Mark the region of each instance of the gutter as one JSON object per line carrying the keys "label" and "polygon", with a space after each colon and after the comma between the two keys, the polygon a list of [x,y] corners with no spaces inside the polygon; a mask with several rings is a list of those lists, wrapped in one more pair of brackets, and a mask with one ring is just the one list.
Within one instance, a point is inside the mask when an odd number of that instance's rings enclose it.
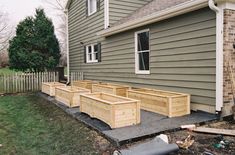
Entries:
{"label": "gutter", "polygon": [[223,9],[216,6],[214,0],[208,0],[208,4],[211,10],[213,10],[216,14],[216,110],[217,112],[221,112],[223,105]]}
{"label": "gutter", "polygon": [[196,10],[200,9],[204,7],[208,6],[208,0],[190,0],[190,1],[177,5],[161,11],[157,12],[145,17],[127,22],[107,29],[99,32],[96,34],[102,37],[106,37],[109,36],[125,31],[133,29],[139,27],[156,22],[173,17],[179,15]]}
{"label": "gutter", "polygon": [[66,14],[66,42],[67,46],[66,44],[67,56],[67,83],[65,84],[69,84],[70,82],[70,70],[69,55],[69,37],[68,22],[68,9],[65,9],[64,13]]}

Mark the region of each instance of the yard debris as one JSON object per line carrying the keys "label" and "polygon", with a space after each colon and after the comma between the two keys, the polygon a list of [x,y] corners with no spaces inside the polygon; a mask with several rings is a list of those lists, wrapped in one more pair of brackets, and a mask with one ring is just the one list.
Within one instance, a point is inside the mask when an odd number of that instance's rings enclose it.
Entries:
{"label": "yard debris", "polygon": [[223,148],[223,149],[229,146],[230,142],[225,140],[222,140],[218,143],[213,145],[214,147],[218,149]]}
{"label": "yard debris", "polygon": [[213,145],[213,146],[218,149],[223,148],[225,148],[225,146],[220,143],[216,144]]}
{"label": "yard debris", "polygon": [[191,130],[197,127],[195,126],[197,125],[192,124],[190,125],[182,125],[181,128],[183,129],[187,129]]}
{"label": "yard debris", "polygon": [[169,144],[168,136],[164,134],[160,134],[160,135],[156,137],[159,138],[165,142],[165,143]]}
{"label": "yard debris", "polygon": [[207,151],[205,151],[204,150],[203,155],[216,155],[212,153],[213,152]]}
{"label": "yard debris", "polygon": [[235,136],[235,130],[222,129],[210,128],[202,127],[198,127],[194,129],[191,129],[195,132],[209,133],[214,134],[220,134],[224,135]]}
{"label": "yard debris", "polygon": [[172,152],[178,151],[179,149],[177,145],[175,144],[169,144],[164,141],[168,141],[168,137],[167,136],[162,134],[158,136],[152,140],[148,142],[140,144],[134,147],[131,147],[131,148],[118,151],[114,151],[113,154],[114,155],[149,155],[153,155],[157,154],[159,155],[168,154]]}
{"label": "yard debris", "polygon": [[183,141],[177,141],[176,143],[180,148],[187,149],[191,146],[192,146],[195,141],[193,136],[191,135],[190,135]]}

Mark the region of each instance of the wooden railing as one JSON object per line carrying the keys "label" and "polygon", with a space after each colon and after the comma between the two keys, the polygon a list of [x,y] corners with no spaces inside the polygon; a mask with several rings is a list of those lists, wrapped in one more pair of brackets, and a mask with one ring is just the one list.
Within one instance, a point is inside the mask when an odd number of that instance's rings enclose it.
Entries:
{"label": "wooden railing", "polygon": [[41,90],[41,86],[42,82],[55,82],[59,81],[59,77],[57,72],[39,72],[35,73],[24,73],[6,74],[0,74],[0,93],[16,93],[33,92]]}

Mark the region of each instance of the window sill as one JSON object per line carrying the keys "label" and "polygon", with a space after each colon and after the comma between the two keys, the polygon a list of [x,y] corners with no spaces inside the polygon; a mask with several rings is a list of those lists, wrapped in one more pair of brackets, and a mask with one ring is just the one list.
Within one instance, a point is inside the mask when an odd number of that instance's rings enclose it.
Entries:
{"label": "window sill", "polygon": [[136,71],[135,74],[145,75],[149,75],[150,73],[150,71]]}
{"label": "window sill", "polygon": [[86,64],[98,63],[98,61],[89,61],[91,62],[86,62]]}
{"label": "window sill", "polygon": [[89,17],[95,14],[97,11],[94,12],[87,15]]}

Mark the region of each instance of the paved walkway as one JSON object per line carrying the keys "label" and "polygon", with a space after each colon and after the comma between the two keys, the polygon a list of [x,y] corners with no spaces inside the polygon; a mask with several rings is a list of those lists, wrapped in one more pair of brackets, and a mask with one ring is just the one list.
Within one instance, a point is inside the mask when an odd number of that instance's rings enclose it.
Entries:
{"label": "paved walkway", "polygon": [[62,109],[70,115],[80,121],[81,121],[90,127],[96,130],[102,134],[107,138],[112,141],[117,145],[121,145],[127,142],[134,141],[145,138],[157,135],[158,134],[165,131],[169,131],[179,129],[181,125],[195,124],[199,124],[217,119],[216,115],[210,114],[203,112],[194,112],[191,114],[186,116],[173,118],[169,118],[165,116],[158,114],[141,110],[141,124],[133,126],[121,128],[114,129],[112,130],[108,125],[101,121],[97,119],[90,118],[88,115],[84,114],[79,111],[79,108],[69,108],[57,101],[53,98],[41,93],[38,95],[53,103]]}

